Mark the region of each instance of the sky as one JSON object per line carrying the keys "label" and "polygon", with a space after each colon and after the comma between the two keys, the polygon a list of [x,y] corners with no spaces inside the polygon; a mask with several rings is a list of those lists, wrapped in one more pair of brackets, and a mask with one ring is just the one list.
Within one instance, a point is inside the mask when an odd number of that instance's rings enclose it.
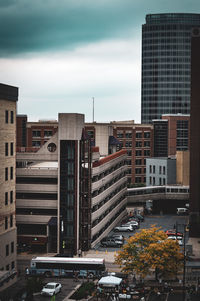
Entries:
{"label": "sky", "polygon": [[29,122],[44,119],[57,119],[58,113],[80,113],[85,114],[85,122],[93,122],[93,97],[94,99],[94,120],[98,122],[104,122],[124,120],[135,120],[138,124],[141,120],[141,32],[145,19],[146,14],[174,12],[181,13],[200,13],[200,0],[194,0],[64,0],[0,0],[0,82],[6,84],[19,87],[18,114],[27,114]]}

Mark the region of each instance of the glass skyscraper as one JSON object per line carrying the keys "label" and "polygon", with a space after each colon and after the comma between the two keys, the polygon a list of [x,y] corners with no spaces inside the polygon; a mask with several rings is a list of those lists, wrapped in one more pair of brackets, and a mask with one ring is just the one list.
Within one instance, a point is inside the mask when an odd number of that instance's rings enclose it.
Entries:
{"label": "glass skyscraper", "polygon": [[190,114],[190,77],[191,45],[191,28],[193,27],[200,26],[200,14],[166,13],[168,14],[154,14],[146,15],[146,23],[142,27],[142,95],[141,118],[141,123],[151,123],[153,119],[160,119],[162,114],[176,114],[180,113],[185,114]]}

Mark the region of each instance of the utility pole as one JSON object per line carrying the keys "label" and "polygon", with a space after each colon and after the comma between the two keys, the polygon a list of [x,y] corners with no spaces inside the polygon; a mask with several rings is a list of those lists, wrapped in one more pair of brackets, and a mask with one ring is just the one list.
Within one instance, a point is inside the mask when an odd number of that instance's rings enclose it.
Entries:
{"label": "utility pole", "polygon": [[184,254],[184,258],[183,261],[184,259],[183,266],[183,301],[185,301],[185,275],[186,269],[185,265],[186,267],[186,263],[185,248],[186,243],[185,239],[186,231],[186,226],[184,223],[183,227],[184,225],[184,238],[183,236],[184,240],[184,246],[183,250]]}

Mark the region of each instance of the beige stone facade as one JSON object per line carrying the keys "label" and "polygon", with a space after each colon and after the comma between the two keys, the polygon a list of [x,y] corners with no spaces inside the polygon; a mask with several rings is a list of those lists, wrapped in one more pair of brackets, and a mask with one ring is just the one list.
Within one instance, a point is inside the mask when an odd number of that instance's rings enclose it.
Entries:
{"label": "beige stone facade", "polygon": [[190,162],[189,151],[177,151],[176,154],[176,180],[177,184],[183,185],[185,186],[189,186],[189,182],[190,166]]}
{"label": "beige stone facade", "polygon": [[[16,128],[16,101],[2,99],[2,95],[5,91],[0,95],[0,193],[0,257],[0,292],[15,282],[16,278],[16,229],[15,206],[16,206],[15,199],[15,162]],[[3,89],[11,86],[2,85]],[[7,99],[7,95],[5,95],[5,99]]]}

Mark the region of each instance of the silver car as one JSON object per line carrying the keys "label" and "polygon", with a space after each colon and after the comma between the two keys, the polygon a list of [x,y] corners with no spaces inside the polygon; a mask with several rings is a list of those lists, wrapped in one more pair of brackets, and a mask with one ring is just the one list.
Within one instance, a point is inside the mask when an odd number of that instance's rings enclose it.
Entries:
{"label": "silver car", "polygon": [[114,232],[133,232],[134,231],[134,227],[133,229],[132,225],[128,225],[127,224],[119,226],[118,226],[114,228]]}
{"label": "silver car", "polygon": [[48,283],[43,287],[43,288],[41,292],[41,295],[51,296],[55,295],[61,291],[61,287],[62,287],[60,283],[52,282]]}

